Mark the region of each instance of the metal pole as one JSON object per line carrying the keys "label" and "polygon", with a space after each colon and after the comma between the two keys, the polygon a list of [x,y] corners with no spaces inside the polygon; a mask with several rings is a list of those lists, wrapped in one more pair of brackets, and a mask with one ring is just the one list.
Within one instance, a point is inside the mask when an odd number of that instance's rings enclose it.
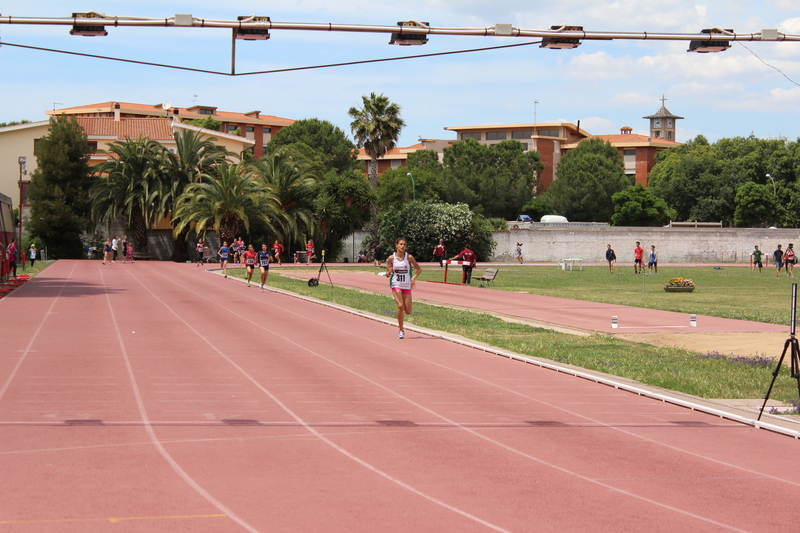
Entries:
{"label": "metal pole", "polygon": [[26,164],[26,157],[21,155],[18,159],[19,167],[20,167],[19,182],[20,198],[18,207],[19,225],[19,236],[16,249],[20,251],[20,262],[22,262],[22,254],[23,228],[23,181],[22,179]]}
{"label": "metal pole", "polygon": [[413,200],[416,200],[415,185],[414,179],[412,173],[410,173],[410,172],[406,174],[410,177],[411,177],[412,184]]}

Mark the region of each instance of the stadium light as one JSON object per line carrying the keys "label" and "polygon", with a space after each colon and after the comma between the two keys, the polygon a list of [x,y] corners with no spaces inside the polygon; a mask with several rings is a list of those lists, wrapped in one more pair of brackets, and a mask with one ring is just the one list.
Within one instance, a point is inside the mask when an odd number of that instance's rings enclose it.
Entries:
{"label": "stadium light", "polygon": [[715,34],[722,35],[736,35],[732,29],[726,29],[724,30],[717,28],[711,29],[704,29],[700,32],[709,35],[709,40],[691,40],[687,52],[706,53],[715,53],[724,51],[731,47],[729,40],[712,40],[712,36]]}
{"label": "stadium light", "polygon": [[97,25],[93,24],[78,23],[76,19],[105,19],[106,17],[94,12],[90,12],[86,13],[72,13],[73,20],[74,20],[72,29],[70,31],[70,35],[89,36],[106,36],[109,34],[105,30],[105,26],[101,24]]}
{"label": "stadium light", "polygon": [[[540,46],[540,48],[556,49],[573,49],[578,47],[581,43],[580,39],[574,38],[550,37],[544,37]],[[563,25],[561,26],[551,26],[551,30],[560,31],[583,31],[583,26],[569,26]]]}
{"label": "stadium light", "polygon": [[427,35],[422,33],[403,33],[403,30],[410,28],[429,28],[429,23],[412,20],[410,21],[405,21],[397,22],[397,24],[402,29],[398,32],[392,33],[389,43],[403,46],[414,45],[425,45],[428,41]]}
{"label": "stadium light", "polygon": [[268,28],[246,28],[241,26],[242,21],[243,22],[269,23],[271,19],[268,17],[249,15],[251,16],[238,16],[237,19],[240,23],[239,27],[235,29],[235,39],[252,41],[257,40],[268,40],[270,36]]}

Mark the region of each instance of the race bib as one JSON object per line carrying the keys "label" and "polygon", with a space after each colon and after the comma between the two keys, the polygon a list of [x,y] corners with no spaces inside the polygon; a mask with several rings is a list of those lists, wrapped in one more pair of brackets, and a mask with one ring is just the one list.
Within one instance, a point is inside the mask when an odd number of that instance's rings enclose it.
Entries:
{"label": "race bib", "polygon": [[253,265],[255,264],[255,260],[252,258],[248,258],[246,262],[247,265]]}

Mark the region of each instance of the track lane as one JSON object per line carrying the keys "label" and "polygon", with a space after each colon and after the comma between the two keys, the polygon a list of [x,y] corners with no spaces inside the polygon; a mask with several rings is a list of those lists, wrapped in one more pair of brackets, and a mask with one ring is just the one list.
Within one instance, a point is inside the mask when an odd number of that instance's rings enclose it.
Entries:
{"label": "track lane", "polygon": [[[154,433],[171,456],[204,487],[228,501],[234,511],[271,530],[311,529],[324,524],[402,531],[436,528],[446,531],[488,530],[483,524],[457,517],[369,469],[368,465],[421,492],[511,531],[541,531],[598,529],[724,531],[787,531],[779,512],[773,519],[753,502],[736,500],[738,511],[719,502],[742,493],[740,484],[760,483],[757,504],[767,497],[780,509],[798,495],[795,487],[769,475],[781,465],[757,460],[760,471],[744,475],[753,458],[737,457],[736,448],[790,451],[793,441],[670,406],[419,335],[397,342],[393,328],[276,294],[265,294],[176,265],[154,265],[147,269],[115,270],[112,286],[121,290],[109,296]],[[134,274],[220,351],[254,379],[245,381],[209,349],[201,349],[192,330],[159,312],[152,297],[143,297],[124,278]],[[728,456],[730,466],[711,462],[700,455],[709,441]],[[242,398],[221,400],[212,393],[233,391]],[[275,398],[246,398],[261,387]],[[206,394],[201,398],[164,398],[165,394]],[[225,425],[223,419],[258,422],[254,425]],[[165,335],[138,335],[149,328],[165,330]],[[343,452],[363,461],[361,468],[342,456]],[[274,400],[286,406],[300,419],[293,419]],[[735,445],[721,445],[720,439],[735,439]],[[702,520],[686,514],[698,511]],[[656,505],[641,503],[650,497]]]}

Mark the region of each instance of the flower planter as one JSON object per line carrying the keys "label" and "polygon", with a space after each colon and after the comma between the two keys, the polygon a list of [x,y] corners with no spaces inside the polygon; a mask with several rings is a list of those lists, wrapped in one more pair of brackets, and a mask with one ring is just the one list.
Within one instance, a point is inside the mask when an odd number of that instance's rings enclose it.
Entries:
{"label": "flower planter", "polygon": [[695,288],[694,286],[665,286],[664,289],[667,292],[693,292]]}

